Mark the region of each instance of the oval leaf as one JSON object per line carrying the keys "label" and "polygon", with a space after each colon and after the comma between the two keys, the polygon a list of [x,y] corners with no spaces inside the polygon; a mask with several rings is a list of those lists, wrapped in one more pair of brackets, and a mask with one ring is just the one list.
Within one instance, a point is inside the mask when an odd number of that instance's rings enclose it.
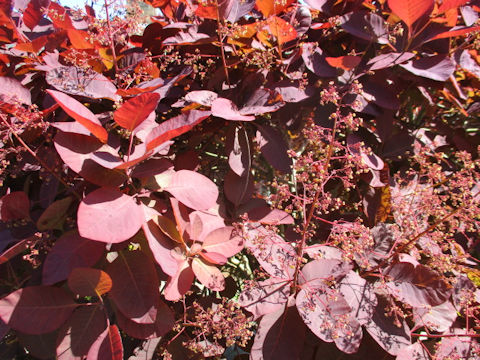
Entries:
{"label": "oval leaf", "polygon": [[118,243],[126,240],[132,237],[140,228],[143,222],[143,212],[141,208],[132,197],[126,195],[115,189],[105,188],[101,188],[92,192],[85,197],[79,205],[77,217],[78,229],[81,236],[89,239],[109,243]]}
{"label": "oval leaf", "polygon": [[146,119],[156,108],[160,99],[160,95],[156,93],[143,93],[125,102],[114,114],[114,119],[117,124],[130,131],[132,131]]}
{"label": "oval leaf", "polygon": [[41,334],[50,332],[58,328],[66,321],[77,305],[66,291],[60,288],[45,286],[33,286],[17,290],[0,300],[0,319],[15,330],[28,334]]}
{"label": "oval leaf", "polygon": [[68,279],[68,286],[73,292],[81,296],[95,296],[99,297],[104,294],[110,291],[112,287],[112,280],[108,274],[101,270],[90,268],[75,268],[71,273]]}
{"label": "oval leaf", "polygon": [[120,253],[116,260],[107,266],[106,270],[114,283],[109,295],[119,310],[126,316],[133,321],[140,323],[147,323],[152,321],[149,318],[149,311],[156,303],[159,296],[158,283],[155,266],[147,256],[142,251],[128,251],[130,252]]}
{"label": "oval leaf", "polygon": [[89,351],[87,357],[88,360],[123,360],[123,347],[121,338],[117,325],[110,325],[97,339],[92,346]]}
{"label": "oval leaf", "polygon": [[237,107],[231,100],[224,98],[216,98],[212,103],[211,109],[212,111],[212,115],[218,117],[228,120],[239,121],[251,121],[255,120],[255,116],[249,115],[241,115]]}
{"label": "oval leaf", "polygon": [[58,239],[46,257],[43,268],[43,284],[48,285],[67,279],[73,269],[77,267],[88,267],[93,265],[98,261],[105,251],[105,244],[98,242],[89,240],[81,237],[77,232],[64,234],[60,239]]}
{"label": "oval leaf", "polygon": [[205,176],[193,171],[187,170],[180,170],[173,175],[170,183],[165,190],[169,192],[177,199],[185,205],[196,210],[207,210],[215,205],[219,194],[217,186],[209,179]]}
{"label": "oval leaf", "polygon": [[410,29],[414,22],[421,18],[423,16],[430,13],[433,10],[434,0],[388,0],[388,5],[394,14],[398,16]]}
{"label": "oval leaf", "polygon": [[106,143],[108,138],[108,134],[106,130],[102,127],[101,123],[93,113],[87,108],[82,104],[73,98],[61,92],[53,90],[46,90],[57,102],[68,115],[77,121],[84,126],[96,137],[102,142]]}
{"label": "oval leaf", "polygon": [[222,291],[225,287],[225,280],[220,270],[215,266],[208,264],[199,258],[194,258],[192,262],[192,269],[195,275],[200,282],[208,288],[215,291]]}

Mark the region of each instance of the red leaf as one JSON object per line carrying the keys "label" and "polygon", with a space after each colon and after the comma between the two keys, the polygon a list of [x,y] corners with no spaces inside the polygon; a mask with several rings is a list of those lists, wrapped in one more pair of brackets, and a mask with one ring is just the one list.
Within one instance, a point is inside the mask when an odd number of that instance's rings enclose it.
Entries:
{"label": "red leaf", "polygon": [[117,325],[110,325],[97,339],[92,346],[89,351],[87,356],[87,360],[123,360],[123,347],[121,338]]}
{"label": "red leaf", "polygon": [[169,140],[182,134],[188,131],[211,115],[210,111],[191,110],[189,112],[165,121],[154,129],[146,138],[147,147],[147,151],[149,151]]}
{"label": "red leaf", "polygon": [[255,116],[249,115],[241,115],[237,107],[231,100],[224,98],[216,98],[212,103],[211,108],[213,116],[219,117],[227,120],[238,121],[251,121],[255,120]]}
{"label": "red leaf", "polygon": [[4,196],[0,199],[0,219],[5,222],[13,220],[24,219],[30,219],[30,201],[27,194],[22,191],[17,191],[11,193]]}
{"label": "red leaf", "polygon": [[267,21],[268,26],[272,35],[276,37],[277,41],[280,45],[297,38],[297,33],[294,27],[289,23],[281,18],[276,16],[271,16]]}
{"label": "red leaf", "polygon": [[133,198],[115,189],[107,188],[100,188],[88,194],[83,200],[78,207],[77,219],[79,234],[88,239],[109,243],[118,243],[127,240],[137,233],[144,221],[143,211]]}
{"label": "red leaf", "polygon": [[113,282],[113,286],[109,295],[121,312],[131,320],[140,323],[147,323],[152,321],[149,318],[149,311],[157,302],[159,295],[159,285],[155,267],[152,261],[142,251],[138,250],[134,251],[120,252],[116,260],[107,266],[106,271],[110,276]]}
{"label": "red leaf", "polygon": [[293,0],[288,0],[279,2],[278,0],[256,0],[256,7],[263,15],[266,19],[272,15],[276,15],[282,12],[283,11],[295,1]]}
{"label": "red leaf", "polygon": [[93,265],[98,261],[105,251],[105,244],[83,238],[75,232],[65,234],[57,241],[48,254],[43,265],[43,284],[48,285],[67,279],[73,269],[79,267],[88,267]]}
{"label": "red leaf", "polygon": [[415,22],[423,16],[430,14],[433,9],[434,4],[434,0],[388,0],[388,5],[394,14],[398,16],[408,26],[409,30]]}
{"label": "red leaf", "polygon": [[28,28],[32,30],[36,25],[38,25],[44,13],[44,9],[49,8],[50,0],[31,0],[28,5],[23,14],[23,21]]}
{"label": "red leaf", "polygon": [[0,255],[0,265],[7,262],[8,261],[14,257],[22,253],[27,249],[30,247],[30,242],[31,238],[27,238],[27,239],[22,240],[17,243],[6,250]]}
{"label": "red leaf", "polygon": [[430,39],[431,40],[454,37],[461,36],[465,35],[472,32],[480,30],[480,26],[469,26],[471,27],[456,28],[439,34]]}
{"label": "red leaf", "polygon": [[156,108],[160,99],[160,95],[156,93],[144,93],[126,101],[119,109],[114,112],[114,119],[116,123],[130,131],[132,131],[146,119]]}
{"label": "red leaf", "polygon": [[214,291],[220,291],[224,290],[225,286],[225,280],[220,270],[216,266],[208,264],[200,258],[194,258],[192,262],[192,269],[195,275],[202,284],[208,288]]}
{"label": "red leaf", "polygon": [[470,1],[468,0],[443,0],[439,8],[438,9],[438,13],[443,13],[451,9],[459,8],[460,7],[468,3]]}
{"label": "red leaf", "polygon": [[57,343],[57,354],[58,360],[62,360],[83,359],[87,354],[90,348],[100,335],[104,332],[107,327],[107,321],[103,307],[98,305],[91,306],[82,306],[77,308],[60,330]]}
{"label": "red leaf", "polygon": [[325,59],[327,63],[331,66],[336,68],[340,68],[347,71],[352,69],[356,67],[361,61],[361,57],[357,56],[353,56],[347,55],[348,56],[332,57],[326,57]]}
{"label": "red leaf", "polygon": [[72,45],[75,49],[83,50],[88,49],[95,49],[95,45],[89,41],[88,42],[88,38],[91,36],[85,31],[74,29],[68,29],[67,32],[70,41]]}
{"label": "red leaf", "polygon": [[79,102],[73,98],[61,92],[53,90],[46,90],[57,102],[68,115],[77,121],[84,126],[97,138],[104,143],[106,143],[108,138],[108,134],[106,130],[102,127],[101,123],[93,113],[87,108]]}
{"label": "red leaf", "polygon": [[60,327],[68,318],[77,305],[66,291],[60,288],[45,286],[33,286],[17,290],[0,300],[0,318],[9,326],[14,329],[27,334],[41,334],[50,332]]}
{"label": "red leaf", "polygon": [[68,286],[72,292],[81,296],[94,296],[98,297],[110,291],[112,287],[112,280],[108,274],[101,270],[90,268],[82,268],[78,267],[72,271],[68,278]]}
{"label": "red leaf", "polygon": [[169,185],[164,189],[171,193],[174,197],[185,205],[196,210],[207,210],[215,205],[219,194],[217,186],[207,177],[196,172],[188,170],[180,170],[173,175]]}

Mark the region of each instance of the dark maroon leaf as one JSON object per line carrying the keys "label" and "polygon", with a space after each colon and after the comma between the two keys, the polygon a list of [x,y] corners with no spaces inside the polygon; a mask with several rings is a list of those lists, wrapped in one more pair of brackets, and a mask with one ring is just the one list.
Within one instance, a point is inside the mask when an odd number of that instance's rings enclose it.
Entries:
{"label": "dark maroon leaf", "polygon": [[304,344],[306,329],[299,314],[294,306],[288,306],[286,309],[282,308],[275,312],[265,315],[260,322],[251,351],[250,358],[253,360],[287,360],[298,359]]}
{"label": "dark maroon leaf", "polygon": [[119,310],[126,316],[133,321],[140,323],[151,323],[149,311],[157,304],[157,300],[159,296],[158,281],[154,264],[141,250],[135,251],[120,252],[116,260],[107,266],[106,271],[110,276],[113,282],[113,286],[109,295]]}
{"label": "dark maroon leaf", "polygon": [[401,64],[400,66],[412,73],[419,76],[438,81],[444,81],[448,80],[455,70],[455,63],[449,58],[443,55],[436,55],[427,57],[416,60],[410,61],[405,64]]}
{"label": "dark maroon leaf", "polygon": [[45,286],[33,286],[17,290],[0,300],[0,319],[4,321],[10,327],[21,332],[32,335],[48,333],[60,327],[68,318],[77,305],[66,291],[60,288]]}
{"label": "dark maroon leaf", "polygon": [[272,313],[282,309],[285,307],[290,293],[290,282],[286,280],[272,278],[256,283],[253,287],[249,287],[241,292],[238,302],[241,306],[253,314],[255,319],[257,319],[264,315]]}
{"label": "dark maroon leaf", "polygon": [[429,360],[430,358],[426,350],[421,344],[420,342],[417,342],[413,344],[405,347],[400,350],[397,355],[396,360]]}
{"label": "dark maroon leaf", "polygon": [[59,360],[81,359],[88,354],[89,349],[99,336],[104,332],[107,327],[107,321],[104,310],[100,305],[92,305],[90,306],[82,306],[76,309],[68,320],[61,329],[58,336],[56,353]]}
{"label": "dark maroon leaf", "polygon": [[87,359],[96,360],[123,360],[123,348],[122,341],[117,325],[110,325],[97,339],[93,344],[88,353]]}
{"label": "dark maroon leaf", "polygon": [[253,182],[253,176],[247,173],[245,176],[239,176],[232,171],[229,171],[225,177],[224,182],[224,191],[225,197],[235,205],[238,206],[246,202],[250,199],[253,194],[254,189]]}
{"label": "dark maroon leaf", "polygon": [[25,219],[30,219],[30,201],[27,194],[22,191],[16,191],[3,196],[0,200],[0,220],[7,222],[12,220]]}
{"label": "dark maroon leaf", "polygon": [[60,239],[59,238],[46,257],[43,268],[43,284],[48,285],[67,279],[73,269],[79,267],[89,267],[95,264],[103,254],[105,250],[105,245],[99,242],[93,241],[83,238],[75,232],[65,233]]}
{"label": "dark maroon leaf", "polygon": [[256,136],[256,140],[263,155],[272,166],[276,169],[283,172],[289,172],[292,161],[287,153],[288,147],[281,133],[272,127],[267,125],[261,126],[257,124],[258,130]]}
{"label": "dark maroon leaf", "polygon": [[52,332],[43,334],[39,334],[35,335],[25,334],[17,331],[16,334],[19,341],[23,345],[30,355],[35,357],[35,359],[42,359],[49,360],[55,357],[56,353],[55,349],[56,349],[57,342],[58,330]]}
{"label": "dark maroon leaf", "polygon": [[362,278],[354,271],[349,271],[347,275],[340,281],[338,289],[352,309],[353,316],[362,326],[371,320],[378,302],[372,284],[367,282],[366,280]]}
{"label": "dark maroon leaf", "polygon": [[149,310],[149,321],[145,323],[137,323],[128,318],[119,311],[116,311],[118,326],[130,336],[140,339],[149,339],[161,337],[173,328],[174,324],[174,315],[170,309],[165,303],[158,299],[157,304]]}
{"label": "dark maroon leaf", "polygon": [[351,34],[365,40],[377,42],[381,44],[388,44],[388,33],[385,21],[381,16],[373,13],[361,11],[347,13],[341,17],[341,27]]}
{"label": "dark maroon leaf", "polygon": [[256,207],[247,212],[249,221],[258,222],[262,224],[270,225],[291,224],[295,223],[293,217],[286,212],[282,210],[278,209],[272,209],[268,205],[264,206]]}
{"label": "dark maroon leaf", "polygon": [[111,290],[112,286],[112,281],[109,275],[103,271],[98,269],[76,267],[78,268],[73,269],[68,278],[68,286],[72,292],[83,297],[89,296],[92,297],[100,297]]}
{"label": "dark maroon leaf", "polygon": [[410,305],[415,307],[432,306],[438,305],[446,301],[452,293],[452,288],[448,283],[443,280],[441,276],[434,272],[424,265],[419,265],[415,266],[411,263],[407,262],[399,262],[391,267],[387,273],[393,281],[388,282],[387,285],[393,295]]}
{"label": "dark maroon leaf", "polygon": [[305,63],[305,65],[309,70],[315,74],[320,77],[334,77],[337,73],[336,69],[332,67],[326,62],[326,58],[321,49],[317,47],[315,43],[304,43],[302,46],[302,57]]}

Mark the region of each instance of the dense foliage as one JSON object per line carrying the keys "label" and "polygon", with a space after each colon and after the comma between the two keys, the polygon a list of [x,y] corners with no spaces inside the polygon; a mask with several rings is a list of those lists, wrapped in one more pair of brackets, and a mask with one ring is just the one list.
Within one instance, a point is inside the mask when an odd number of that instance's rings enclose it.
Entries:
{"label": "dense foliage", "polygon": [[480,120],[480,72],[479,1],[462,0],[145,0],[163,15],[146,18],[138,8],[119,8],[105,0],[101,16],[88,6],[83,10],[67,9],[50,0],[1,0],[0,5],[0,317],[0,358],[38,359],[205,359],[354,359],[439,360],[480,358],[480,275],[478,258],[480,246]]}

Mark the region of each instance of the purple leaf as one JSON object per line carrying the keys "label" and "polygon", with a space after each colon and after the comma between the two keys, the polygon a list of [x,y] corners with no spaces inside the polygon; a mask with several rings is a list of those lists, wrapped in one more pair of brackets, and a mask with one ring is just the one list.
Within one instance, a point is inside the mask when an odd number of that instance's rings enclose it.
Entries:
{"label": "purple leaf", "polygon": [[403,348],[399,351],[397,355],[396,360],[430,360],[430,356],[428,354],[426,350],[421,344],[420,342],[417,342],[409,346]]}
{"label": "purple leaf", "polygon": [[294,220],[292,216],[286,212],[282,210],[278,209],[272,209],[268,205],[257,207],[252,209],[247,212],[249,221],[258,222],[262,224],[271,225],[289,224],[293,224]]}
{"label": "purple leaf", "polygon": [[226,198],[235,205],[238,206],[245,203],[252,197],[254,189],[253,176],[247,173],[245,176],[239,176],[232,171],[229,171],[225,177],[224,182],[224,193]]}
{"label": "purple leaf", "polygon": [[272,127],[267,125],[263,126],[257,125],[258,130],[256,136],[256,140],[263,155],[272,166],[276,169],[283,172],[289,172],[292,161],[287,153],[288,147],[281,133]]}
{"label": "purple leaf", "polygon": [[167,275],[173,276],[177,272],[178,268],[178,264],[176,260],[171,256],[171,251],[174,247],[174,243],[166,237],[157,225],[152,220],[143,224],[142,226],[149,245],[151,251],[156,261]]}
{"label": "purple leaf", "polygon": [[396,355],[404,348],[411,345],[410,330],[405,321],[401,320],[401,326],[399,327],[395,325],[395,320],[385,316],[385,309],[387,305],[385,301],[379,301],[372,318],[370,322],[364,325],[366,330],[385,351],[392,355]]}
{"label": "purple leaf", "polygon": [[457,311],[453,304],[449,301],[444,303],[433,307],[427,306],[420,308],[414,308],[413,311],[415,321],[417,326],[422,327],[427,327],[431,330],[441,333],[446,332],[453,324],[457,317]]}
{"label": "purple leaf", "polygon": [[351,34],[367,41],[374,41],[381,44],[385,44],[389,43],[388,38],[388,33],[385,20],[380,16],[371,12],[359,11],[347,13],[341,17],[341,27]]}
{"label": "purple leaf", "polygon": [[404,53],[388,53],[379,55],[375,57],[368,61],[367,65],[370,65],[369,70],[378,70],[394,66],[395,65],[400,64],[409,60],[416,55],[413,53],[406,52]]}
{"label": "purple leaf", "polygon": [[378,302],[372,284],[367,282],[367,281],[359,276],[356,272],[351,271],[339,282],[339,290],[351,308],[353,315],[362,326],[370,321],[375,311]]}
{"label": "purple leaf", "polygon": [[303,266],[299,278],[299,282],[303,284],[307,283],[314,286],[320,285],[321,286],[326,285],[328,281],[338,280],[347,274],[352,269],[352,265],[341,260],[331,259],[319,259],[310,262]]}
{"label": "purple leaf", "polygon": [[321,49],[317,47],[315,43],[304,43],[302,46],[302,57],[304,61],[305,65],[309,70],[315,74],[320,77],[331,77],[336,76],[337,70],[329,65],[326,61]]}
{"label": "purple leaf", "polygon": [[415,75],[438,81],[444,81],[448,80],[455,70],[455,62],[451,59],[443,55],[435,55],[430,57],[422,58],[417,60],[409,61],[408,63],[400,65],[402,67]]}
{"label": "purple leaf", "polygon": [[51,285],[60,281],[67,279],[73,269],[80,267],[89,267],[94,265],[101,257],[105,250],[105,244],[83,238],[77,232],[65,233],[60,239],[59,238],[46,257],[43,268],[43,284],[47,285]]}
{"label": "purple leaf", "polygon": [[245,173],[250,171],[251,161],[251,148],[249,138],[247,133],[244,127],[239,127],[232,123],[232,126],[230,126],[227,133],[226,146],[226,152],[228,156],[228,162],[233,172],[240,176],[244,175]]}

